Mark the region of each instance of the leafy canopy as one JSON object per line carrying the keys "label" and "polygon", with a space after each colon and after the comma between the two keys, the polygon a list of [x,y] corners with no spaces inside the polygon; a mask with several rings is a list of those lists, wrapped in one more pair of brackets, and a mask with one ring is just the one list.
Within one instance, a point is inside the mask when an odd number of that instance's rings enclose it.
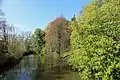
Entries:
{"label": "leafy canopy", "polygon": [[33,38],[33,50],[38,54],[40,54],[42,50],[43,46],[44,48],[44,42],[45,44],[44,38],[45,34],[44,31],[40,30],[42,29],[37,28],[32,36]]}
{"label": "leafy canopy", "polygon": [[71,22],[72,33],[71,34],[71,41],[72,49],[70,57],[70,61],[73,66],[74,69],[78,69],[81,72],[82,80],[96,79],[111,80],[119,80],[120,78],[120,37],[120,1],[118,0],[102,0],[100,1],[94,1],[90,4],[86,6],[82,12],[82,16],[77,17],[77,19]]}

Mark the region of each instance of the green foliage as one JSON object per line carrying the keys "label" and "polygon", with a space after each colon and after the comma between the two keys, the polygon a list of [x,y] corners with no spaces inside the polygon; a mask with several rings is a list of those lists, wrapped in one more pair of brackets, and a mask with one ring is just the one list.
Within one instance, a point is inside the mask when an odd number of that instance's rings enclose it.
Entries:
{"label": "green foliage", "polygon": [[23,42],[23,39],[19,36],[18,36],[15,34],[14,34],[10,36],[8,46],[8,52],[7,56],[10,57],[14,57],[16,59],[20,59],[18,58],[22,57],[23,52],[25,52],[26,51],[25,46]]}
{"label": "green foliage", "polygon": [[75,20],[71,22],[72,33],[71,34],[71,42],[72,48],[70,58],[71,66],[72,64],[74,69],[78,69],[81,72],[82,80],[96,79],[111,80],[119,80],[120,78],[119,74],[120,74],[120,33],[120,1],[118,0],[103,0],[102,3],[94,1],[94,2],[90,4],[85,7],[82,13],[82,16],[80,16]]}
{"label": "green foliage", "polygon": [[14,57],[17,59],[18,59],[24,55],[24,53],[28,53],[33,51],[32,43],[32,39],[31,34],[30,32],[23,32],[18,34],[18,33],[13,32],[10,36],[9,34],[8,43],[8,52],[7,56]]}
{"label": "green foliage", "polygon": [[41,59],[41,63],[44,64],[45,64],[47,54],[46,51],[46,47],[43,47],[40,55]]}
{"label": "green foliage", "polygon": [[45,44],[44,38],[45,34],[44,31],[40,30],[42,29],[37,28],[32,36],[33,38],[33,50],[37,53],[35,54],[40,54],[42,50],[43,46],[44,48],[44,42]]}

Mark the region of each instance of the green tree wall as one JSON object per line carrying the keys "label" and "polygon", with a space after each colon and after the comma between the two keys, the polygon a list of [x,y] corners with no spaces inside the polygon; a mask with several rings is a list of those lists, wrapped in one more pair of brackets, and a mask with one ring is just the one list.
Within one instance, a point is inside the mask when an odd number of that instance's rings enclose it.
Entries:
{"label": "green tree wall", "polygon": [[98,79],[109,80],[119,80],[120,78],[120,37],[120,1],[118,0],[102,0],[102,2],[98,2],[94,1],[90,4],[87,5],[83,10],[81,16],[77,17],[77,20],[71,22],[72,33],[71,34],[71,42],[72,48],[70,58],[70,62],[74,69],[77,69],[81,72],[82,80]]}

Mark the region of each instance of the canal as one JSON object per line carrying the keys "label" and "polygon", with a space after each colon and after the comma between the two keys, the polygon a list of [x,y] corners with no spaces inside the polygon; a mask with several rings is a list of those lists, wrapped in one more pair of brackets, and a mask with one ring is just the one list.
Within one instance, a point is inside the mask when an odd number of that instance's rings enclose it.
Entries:
{"label": "canal", "polygon": [[39,60],[40,58],[34,55],[30,55],[25,57],[19,62],[21,63],[18,64],[12,69],[8,71],[6,71],[0,74],[0,80],[80,80],[80,77],[77,72],[74,72],[69,69],[68,69],[64,67],[60,68],[62,69],[57,69],[54,67],[53,66],[51,70],[49,67],[49,65],[45,65],[41,64],[40,60]]}

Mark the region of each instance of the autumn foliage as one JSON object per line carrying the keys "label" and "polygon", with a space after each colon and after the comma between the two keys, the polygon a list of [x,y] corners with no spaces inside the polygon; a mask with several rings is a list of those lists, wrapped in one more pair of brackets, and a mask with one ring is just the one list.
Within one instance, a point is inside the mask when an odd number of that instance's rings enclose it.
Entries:
{"label": "autumn foliage", "polygon": [[70,33],[69,24],[69,20],[68,22],[65,18],[61,17],[56,18],[53,22],[51,22],[49,23],[47,28],[46,31],[45,39],[46,43],[46,48],[48,53],[55,52],[60,53],[65,50],[69,48],[70,46]]}

